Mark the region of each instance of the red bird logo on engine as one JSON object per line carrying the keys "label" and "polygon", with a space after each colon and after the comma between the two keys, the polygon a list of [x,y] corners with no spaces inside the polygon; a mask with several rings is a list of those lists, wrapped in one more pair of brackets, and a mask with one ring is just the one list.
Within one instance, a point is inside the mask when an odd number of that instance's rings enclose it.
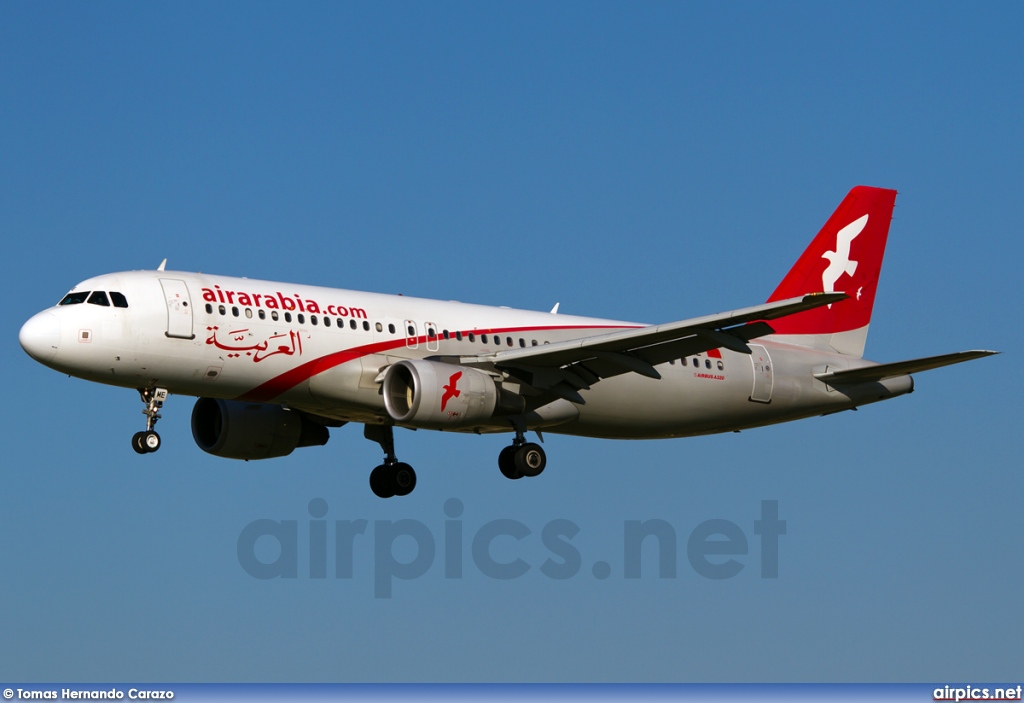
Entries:
{"label": "red bird logo on engine", "polygon": [[440,409],[444,411],[448,401],[452,398],[457,398],[461,395],[461,391],[457,389],[457,383],[463,373],[460,371],[451,375],[449,379],[449,384],[443,386],[444,394],[442,395]]}

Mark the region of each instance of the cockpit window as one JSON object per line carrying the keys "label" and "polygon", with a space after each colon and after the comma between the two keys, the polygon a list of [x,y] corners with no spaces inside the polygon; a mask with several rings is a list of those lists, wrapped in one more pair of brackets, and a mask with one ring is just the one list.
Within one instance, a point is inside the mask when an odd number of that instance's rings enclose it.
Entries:
{"label": "cockpit window", "polygon": [[123,308],[128,308],[128,303],[125,297],[122,293],[118,292],[111,291],[109,295],[114,307]]}
{"label": "cockpit window", "polygon": [[89,291],[74,291],[67,294],[59,304],[60,306],[68,305],[72,305],[84,303],[89,295]]}
{"label": "cockpit window", "polygon": [[105,292],[101,291],[96,291],[91,294],[87,301],[90,304],[109,307],[110,303]]}

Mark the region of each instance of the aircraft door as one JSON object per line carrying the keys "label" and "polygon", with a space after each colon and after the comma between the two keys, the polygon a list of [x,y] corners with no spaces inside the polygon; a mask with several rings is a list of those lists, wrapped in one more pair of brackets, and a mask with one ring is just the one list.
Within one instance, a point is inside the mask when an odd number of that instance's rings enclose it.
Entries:
{"label": "aircraft door", "polygon": [[192,307],[188,290],[184,281],[177,279],[166,279],[161,278],[160,283],[162,287],[167,308],[167,327],[166,336],[175,338],[194,339]]}
{"label": "aircraft door", "polygon": [[770,403],[774,384],[772,364],[768,351],[764,346],[756,344],[748,344],[752,352],[750,356],[753,367],[753,387],[749,400],[762,403]]}

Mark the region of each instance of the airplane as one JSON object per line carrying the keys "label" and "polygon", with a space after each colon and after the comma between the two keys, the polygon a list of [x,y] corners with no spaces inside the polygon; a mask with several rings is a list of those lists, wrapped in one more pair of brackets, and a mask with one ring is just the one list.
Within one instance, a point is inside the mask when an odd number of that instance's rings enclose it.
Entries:
{"label": "airplane", "polygon": [[548,464],[544,448],[526,438],[528,432],[608,438],[674,438],[735,431],[843,411],[913,392],[915,373],[998,353],[974,350],[891,363],[868,362],[863,354],[897,191],[860,185],[851,190],[764,304],[691,319],[654,325],[560,314],[512,309],[330,288],[165,270],[166,259],[157,269],[100,275],[77,284],[58,304],[31,317],[20,330],[19,343],[33,359],[57,371],[91,381],[139,390],[147,428],[134,434],[131,446],[142,455],[162,446],[155,428],[168,393],[197,397],[191,416],[192,437],[202,450],[219,457],[248,460],[286,456],[297,448],[326,444],[330,430],[351,422],[364,424],[364,437],[380,444],[385,459],[369,473],[371,491],[382,498],[409,495],[418,481],[414,469],[395,455],[394,427],[473,433],[513,433],[513,441],[498,454],[498,470],[509,479],[538,476]]}

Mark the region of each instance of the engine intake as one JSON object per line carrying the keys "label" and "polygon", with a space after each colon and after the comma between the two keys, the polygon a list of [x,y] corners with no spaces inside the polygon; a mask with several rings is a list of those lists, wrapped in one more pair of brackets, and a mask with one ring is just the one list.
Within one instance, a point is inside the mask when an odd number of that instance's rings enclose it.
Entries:
{"label": "engine intake", "polygon": [[327,428],[310,420],[300,412],[290,410],[278,405],[234,401],[201,397],[197,400],[192,413],[191,424],[194,441],[202,450],[219,457],[246,460],[272,458],[286,456],[299,447],[324,445],[330,437]]}
{"label": "engine intake", "polygon": [[478,370],[430,360],[404,360],[388,367],[383,382],[383,396],[387,411],[395,422],[427,429],[447,429],[464,428],[485,424],[495,416],[519,414],[524,411],[525,401],[521,396],[499,388],[491,376]]}

